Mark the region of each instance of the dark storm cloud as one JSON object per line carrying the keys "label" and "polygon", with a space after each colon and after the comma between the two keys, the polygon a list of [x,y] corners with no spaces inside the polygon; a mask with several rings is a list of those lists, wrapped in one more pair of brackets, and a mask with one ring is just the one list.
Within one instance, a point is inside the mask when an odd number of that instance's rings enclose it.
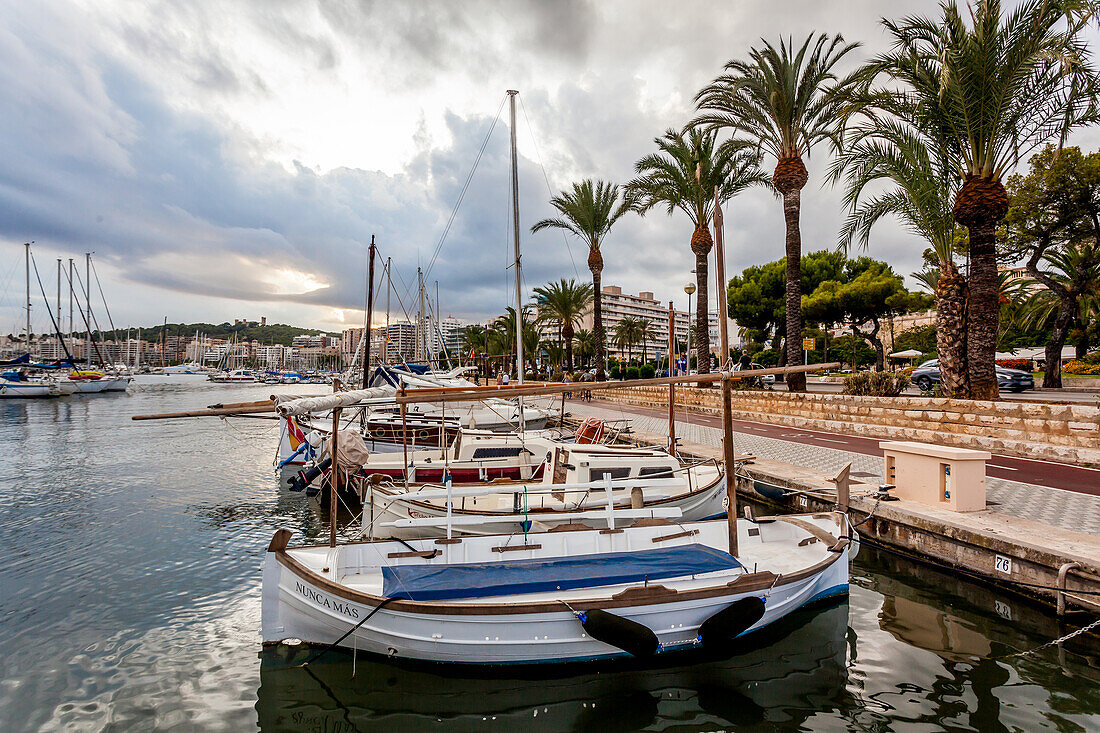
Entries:
{"label": "dark storm cloud", "polygon": [[[9,241],[33,239],[73,252],[93,249],[128,280],[169,291],[255,302],[288,302],[338,308],[361,308],[365,246],[373,233],[403,280],[397,287],[405,295],[419,265],[428,270],[429,289],[439,280],[444,312],[477,317],[495,316],[509,303],[511,249],[506,108],[437,258],[434,251],[506,88],[520,88],[521,208],[525,280],[528,287],[563,276],[589,279],[584,244],[553,231],[530,234],[530,225],[550,213],[542,162],[553,193],[583,176],[625,182],[656,136],[691,119],[693,92],[761,38],[829,31],[867,43],[858,58],[883,47],[878,15],[891,9],[870,1],[832,3],[680,3],[672,13],[665,3],[279,1],[248,4],[200,1],[90,10],[49,3],[12,5],[0,26],[0,234]],[[276,54],[309,84],[369,82],[368,116],[383,121],[399,110],[417,123],[395,131],[351,133],[377,150],[408,146],[411,152],[382,172],[363,162],[319,170],[296,143],[248,128],[248,114],[278,114],[284,79],[256,60]],[[682,287],[694,265],[687,216],[654,211],[644,218],[626,217],[606,241],[604,282],[683,301]],[[726,205],[729,272],[784,255],[781,205],[766,191],[752,191]],[[839,190],[820,186],[830,155],[822,148],[808,161],[812,180],[803,194],[802,229],[805,252],[834,247],[844,214]],[[907,273],[919,267],[922,243],[888,221],[875,230],[869,252]],[[308,140],[322,112],[305,108],[300,134]],[[305,293],[296,273],[328,286]],[[124,303],[118,307],[140,320],[144,304]],[[249,109],[237,119],[222,114],[236,104]],[[929,12],[934,2],[907,6],[907,12]]]}

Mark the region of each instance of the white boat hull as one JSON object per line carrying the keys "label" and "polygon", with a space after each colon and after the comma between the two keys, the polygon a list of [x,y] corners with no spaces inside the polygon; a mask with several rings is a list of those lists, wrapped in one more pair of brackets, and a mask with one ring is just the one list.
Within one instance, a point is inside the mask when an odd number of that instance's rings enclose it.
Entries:
{"label": "white boat hull", "polygon": [[[446,502],[401,502],[382,495],[379,488],[379,495],[372,497],[368,495],[369,506],[364,505],[364,511],[374,519],[374,535],[398,537],[405,539],[432,538],[441,536],[442,525],[431,527],[384,527],[386,523],[404,519],[432,517],[443,520],[446,516]],[[718,517],[726,512],[726,498],[724,474],[719,472],[716,477],[710,479],[704,487],[659,501],[647,501],[642,504],[643,508],[672,507],[680,509],[682,521],[701,521]],[[454,532],[461,535],[484,535],[522,533],[526,531],[544,531],[575,521],[568,518],[542,519],[536,510],[523,517],[514,515],[500,521],[470,526],[455,527]],[[597,492],[579,509],[600,509],[607,505],[601,493]],[[471,501],[469,511],[458,509],[453,512],[453,516],[465,516],[477,512],[476,504]],[[556,511],[567,514],[569,510],[560,509]],[[525,529],[523,522],[531,522]],[[621,499],[617,505],[625,503]],[[521,491],[523,486],[516,486]],[[629,500],[629,494],[624,499]]]}
{"label": "white boat hull", "polygon": [[132,378],[125,377],[111,378],[109,377],[98,380],[91,381],[77,380],[71,380],[71,384],[76,386],[75,392],[79,394],[88,394],[115,391],[126,391]]}
{"label": "white boat hull", "polygon": [[45,382],[16,382],[4,380],[0,380],[0,398],[43,398],[58,397],[63,394],[60,386],[55,383]]}
{"label": "white boat hull", "polygon": [[[701,623],[740,599],[766,597],[764,615],[743,633],[760,629],[813,601],[848,592],[848,547],[824,552],[824,558],[797,573],[744,572],[732,577],[679,579],[651,586],[615,587],[565,591],[526,603],[432,602],[398,601],[379,607],[382,598],[347,592],[352,587],[306,570],[311,560],[325,564],[329,574],[341,579],[341,556],[347,548],[370,548],[368,544],[267,552],[263,571],[262,634],[265,643],[294,638],[317,644],[331,644],[348,634],[338,645],[386,656],[438,662],[474,664],[529,664],[571,662],[627,656],[623,650],[592,638],[562,600],[581,610],[600,608],[649,628],[659,640],[657,654],[698,648]],[[632,528],[630,540],[604,535],[611,544],[636,542],[638,547],[651,547],[652,536],[668,535],[669,526]],[[674,525],[687,532],[697,530],[711,541],[725,532],[725,521]],[[588,532],[563,532],[556,535],[575,535],[566,542],[553,533],[530,535],[526,539],[565,547],[575,539],[583,543]],[[740,538],[748,545],[768,545],[758,534],[755,544],[747,531],[773,525],[746,526],[742,521]],[[460,545],[443,545],[445,556],[464,553]],[[396,543],[378,543],[376,553],[399,547]],[[750,553],[740,558],[747,568],[755,566]],[[797,537],[791,542],[773,543],[794,549]],[[474,538],[463,542],[477,542],[491,538]],[[775,531],[790,534],[789,526]]]}

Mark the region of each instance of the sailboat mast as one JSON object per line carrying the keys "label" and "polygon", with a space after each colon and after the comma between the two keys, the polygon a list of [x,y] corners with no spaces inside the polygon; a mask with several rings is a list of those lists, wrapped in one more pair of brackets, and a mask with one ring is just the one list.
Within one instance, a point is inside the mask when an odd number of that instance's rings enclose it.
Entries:
{"label": "sailboat mast", "polygon": [[31,352],[31,308],[30,285],[30,248],[31,242],[26,242],[25,246],[26,286],[26,344],[28,356]]}
{"label": "sailboat mast", "polygon": [[738,553],[737,530],[737,505],[732,407],[732,383],[728,376],[728,364],[730,357],[728,327],[728,316],[725,269],[723,216],[718,197],[718,189],[716,185],[713,217],[716,266],[717,300],[720,341],[719,369],[723,374],[721,385],[723,435],[722,443],[726,493],[727,497],[728,553],[736,557]]}
{"label": "sailboat mast", "polygon": [[[362,339],[364,343],[363,360],[361,365],[362,373],[361,386],[363,390],[367,388],[369,373],[368,375],[371,346],[371,333],[373,317],[374,286],[375,278],[375,264],[376,250],[375,235],[372,234],[368,255],[368,273],[367,298],[365,313],[365,319]],[[365,429],[367,409],[363,408],[360,412],[360,426]]]}
{"label": "sailboat mast", "polygon": [[[513,222],[513,238],[516,311],[515,316],[517,379],[517,384],[522,385],[524,380],[524,355],[522,335],[522,283],[520,241],[520,230],[517,151],[516,138],[516,111],[515,100],[518,90],[508,90],[510,106],[510,139]],[[519,428],[522,432],[525,426],[523,397],[518,397],[518,408]]]}
{"label": "sailboat mast", "polygon": [[381,361],[386,362],[389,357],[390,327],[390,293],[392,288],[391,273],[391,269],[392,257],[387,257],[386,270],[387,285],[386,298],[386,327],[385,336],[382,349]]}
{"label": "sailboat mast", "polygon": [[62,258],[57,258],[57,293],[56,297],[57,313],[57,319],[59,326],[59,339],[62,339],[61,343],[64,344],[63,335],[60,326],[63,326],[63,318],[61,310],[61,288],[62,266]]}
{"label": "sailboat mast", "polygon": [[69,257],[69,271],[68,275],[69,289],[69,309],[70,313],[69,330],[70,342],[73,341],[75,332],[73,300],[73,274],[74,260]]}
{"label": "sailboat mast", "polygon": [[91,333],[90,326],[92,315],[90,307],[90,253],[86,253],[86,271],[85,284],[86,306],[85,310],[87,314],[86,322],[87,332],[87,357],[90,366],[91,361],[90,357],[91,339]]}
{"label": "sailboat mast", "polygon": [[419,305],[417,329],[418,333],[418,360],[427,361],[428,357],[427,352],[428,352],[427,345],[425,340],[426,332],[424,317],[425,311],[423,277],[422,269],[418,267],[418,291]]}

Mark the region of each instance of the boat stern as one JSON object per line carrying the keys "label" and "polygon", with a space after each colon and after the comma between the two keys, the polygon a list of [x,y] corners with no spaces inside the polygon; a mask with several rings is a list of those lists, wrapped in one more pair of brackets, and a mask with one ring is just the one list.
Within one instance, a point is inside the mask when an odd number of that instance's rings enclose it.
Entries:
{"label": "boat stern", "polygon": [[281,613],[280,590],[281,575],[284,570],[283,565],[278,561],[277,554],[285,550],[294,532],[285,528],[280,528],[274,535],[265,553],[262,572],[261,629],[262,643],[276,643],[288,637]]}

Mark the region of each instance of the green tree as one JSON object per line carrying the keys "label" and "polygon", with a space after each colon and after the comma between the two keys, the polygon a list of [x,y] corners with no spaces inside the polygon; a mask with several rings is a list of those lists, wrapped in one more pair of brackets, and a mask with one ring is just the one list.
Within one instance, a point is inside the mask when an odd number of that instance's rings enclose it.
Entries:
{"label": "green tree", "polygon": [[[516,311],[514,307],[508,307],[505,313],[493,321],[490,327],[490,343],[496,344],[498,353],[507,354],[511,360],[504,367],[510,372],[516,361],[516,342],[515,338],[516,330]],[[537,326],[532,312],[529,307],[524,307],[521,316],[521,330],[525,355],[533,355],[537,352],[540,339]]]}
{"label": "green tree", "polygon": [[1081,316],[1088,317],[1087,303],[1095,292],[1100,271],[1100,153],[1085,155],[1076,146],[1058,150],[1049,145],[1031,158],[1028,175],[1013,175],[1007,183],[1012,204],[1005,218],[1005,248],[1008,258],[1025,258],[1027,271],[1044,289],[1034,294],[1025,309],[1025,320],[1028,325],[1044,326],[1052,329],[1045,350],[1044,387],[1061,387],[1061,352],[1072,329],[1084,334],[1086,328]]}
{"label": "green tree", "polygon": [[863,337],[850,334],[844,334],[833,339],[831,343],[833,350],[834,358],[843,362],[847,361],[854,371],[862,365],[875,363],[876,353]]}
{"label": "green tree", "polygon": [[[762,47],[750,49],[748,59],[730,61],[725,66],[725,72],[695,95],[700,112],[696,122],[712,127],[729,129],[734,135],[743,136],[760,151],[770,154],[777,161],[772,177],[773,188],[782,196],[785,223],[786,279],[785,307],[787,340],[786,351],[788,363],[799,362],[801,345],[795,336],[801,333],[801,241],[800,222],[801,192],[809,178],[803,159],[817,143],[828,140],[837,144],[840,132],[839,102],[850,92],[852,79],[838,79],[834,70],[837,64],[858,45],[845,43],[842,36],[811,35],[798,50],[781,39],[778,49],[765,41]],[[805,374],[792,374],[787,378],[788,390],[805,391]]]}
{"label": "green tree", "polygon": [[962,184],[953,203],[954,220],[968,229],[970,274],[967,307],[967,367],[971,397],[996,400],[998,392],[994,363],[999,324],[999,306],[996,253],[996,228],[1009,209],[1009,199],[1002,181],[1021,159],[1051,140],[1062,142],[1073,128],[1097,121],[1100,79],[1090,62],[1090,52],[1082,32],[1094,17],[1094,4],[1085,0],[1026,0],[1005,14],[998,0],[978,0],[961,13],[956,2],[943,2],[941,19],[908,16],[897,22],[882,21],[893,42],[891,50],[870,60],[861,72],[868,89],[881,74],[887,81],[864,97],[885,115],[896,115],[939,139],[958,156],[957,167]]}
{"label": "green tree", "polygon": [[627,363],[630,364],[634,346],[642,342],[645,321],[631,316],[625,316],[616,324],[612,338],[618,350],[627,352]]}
{"label": "green tree", "polygon": [[603,369],[605,338],[601,307],[601,277],[604,265],[601,247],[613,225],[636,206],[633,197],[626,191],[621,197],[619,186],[607,182],[588,179],[573,184],[572,191],[564,191],[550,199],[550,203],[559,213],[560,217],[543,219],[532,226],[532,233],[549,228],[561,229],[573,234],[583,240],[589,248],[588,265],[592,275],[593,303],[593,325],[597,378],[602,380],[605,376]]}
{"label": "green tree", "polygon": [[588,366],[592,357],[595,352],[594,334],[589,330],[585,329],[579,329],[576,333],[575,337],[576,345],[576,354],[581,366]]}
{"label": "green tree", "polygon": [[[730,280],[727,291],[730,317],[735,319],[744,332],[745,337],[756,344],[771,340],[776,349],[786,334],[786,260],[780,259],[767,264],[751,266]],[[839,280],[843,278],[846,259],[842,252],[823,250],[802,256],[799,268],[801,276],[800,291],[811,293],[825,280]],[[778,358],[780,366],[786,364],[787,352],[783,349]]]}
{"label": "green tree", "polygon": [[563,278],[558,282],[534,288],[534,292],[539,318],[545,321],[555,322],[558,326],[559,336],[563,342],[565,358],[565,370],[573,370],[573,341],[577,326],[582,318],[591,308],[593,297],[592,285],[587,283],[578,283],[572,279],[567,280]]}
{"label": "green tree", "polygon": [[[883,370],[885,358],[884,345],[879,335],[883,318],[890,313],[893,305],[906,293],[901,277],[895,274],[887,264],[864,257],[847,263],[845,281],[831,280],[822,282],[809,296],[803,296],[802,307],[807,319],[831,324],[843,322],[849,325],[855,338],[863,338],[870,342],[875,352],[875,365],[877,370]],[[870,323],[868,331],[862,327]]]}
{"label": "green tree", "polygon": [[638,176],[627,185],[639,201],[638,211],[643,215],[658,205],[662,205],[670,216],[677,208],[688,216],[694,226],[690,246],[696,258],[697,300],[695,330],[695,344],[701,372],[709,371],[709,309],[708,286],[709,254],[713,245],[709,224],[716,194],[723,203],[750,186],[767,182],[758,165],[758,157],[746,150],[743,144],[733,143],[717,144],[715,132],[692,126],[682,134],[671,130],[655,140],[659,152],[642,157],[635,165]]}
{"label": "green tree", "polygon": [[895,338],[893,348],[897,351],[904,351],[914,349],[926,354],[937,353],[937,325],[915,326],[898,333]]}

